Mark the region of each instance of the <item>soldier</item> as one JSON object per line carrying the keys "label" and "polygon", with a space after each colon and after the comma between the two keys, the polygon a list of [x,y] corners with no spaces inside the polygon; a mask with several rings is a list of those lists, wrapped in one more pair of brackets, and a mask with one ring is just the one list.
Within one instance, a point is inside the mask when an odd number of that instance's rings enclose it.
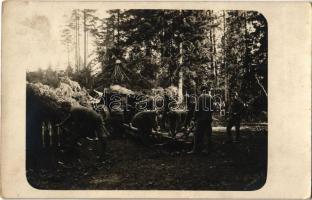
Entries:
{"label": "soldier", "polygon": [[177,111],[173,110],[169,110],[171,111],[167,112],[167,120],[169,127],[169,136],[172,136],[170,137],[174,138],[176,137],[176,133],[178,124],[178,116],[179,118]]}
{"label": "soldier", "polygon": [[124,109],[125,109],[124,112],[125,123],[130,123],[131,120],[134,115],[135,115],[136,111],[135,103],[136,100],[134,95],[131,94],[127,96],[127,98],[126,105]]}
{"label": "soldier", "polygon": [[235,91],[234,96],[232,102],[229,108],[229,114],[227,128],[227,132],[228,138],[227,142],[230,143],[232,142],[231,130],[233,126],[235,126],[236,136],[236,141],[239,141],[240,139],[240,129],[241,117],[244,107],[244,103],[239,99],[237,91],[236,93]]}
{"label": "soldier", "polygon": [[165,108],[166,112],[166,122],[168,122],[169,134],[172,138],[174,138],[176,137],[176,133],[177,131],[178,125],[180,121],[182,113],[177,110],[178,105],[177,103],[177,99],[172,95],[170,95],[168,100],[169,100],[166,106],[168,108]]}
{"label": "soldier", "polygon": [[55,126],[61,126],[70,125],[71,130],[75,133],[72,136],[72,140],[73,142],[77,142],[80,138],[86,137],[97,138],[100,146],[100,157],[104,156],[104,152],[106,145],[106,143],[105,138],[106,138],[108,134],[104,126],[103,125],[103,120],[100,114],[96,113],[94,110],[86,108],[81,106],[77,107],[72,107],[70,103],[65,101],[62,105],[63,108],[68,115],[65,120]]}
{"label": "soldier", "polygon": [[123,125],[124,121],[125,123],[124,114],[124,106],[125,106],[121,95],[117,93],[113,93],[110,98],[110,103],[109,105],[110,109],[110,113],[111,119],[110,117],[109,123],[112,128],[111,135],[113,138],[124,137],[125,135],[125,129]]}
{"label": "soldier", "polygon": [[168,117],[168,113],[170,110],[169,104],[170,102],[170,98],[167,91],[165,91],[164,97],[163,102],[164,100],[163,109],[161,123],[161,127],[162,129],[166,129],[166,122]]}
{"label": "soldier", "polygon": [[208,148],[211,149],[211,145],[212,125],[211,127],[212,119],[212,110],[213,112],[212,105],[212,99],[209,93],[210,89],[209,87],[205,86],[204,85],[201,89],[201,94],[198,99],[196,111],[195,115],[196,123],[196,127],[194,135],[194,142],[192,151],[188,152],[190,154],[200,153],[203,149],[204,143],[204,134],[206,133],[208,137]]}
{"label": "soldier", "polygon": [[152,129],[157,127],[156,119],[157,111],[153,111],[147,110],[146,111],[142,111],[134,115],[134,116],[130,124],[131,128],[132,126],[138,129],[138,133],[140,138],[144,144],[148,144],[152,142],[151,141],[150,137],[152,133]]}
{"label": "soldier", "polygon": [[189,132],[189,128],[191,124],[192,119],[194,115],[195,109],[195,103],[194,98],[193,98],[189,95],[187,95],[186,98],[187,112],[184,122],[184,129],[188,132]]}

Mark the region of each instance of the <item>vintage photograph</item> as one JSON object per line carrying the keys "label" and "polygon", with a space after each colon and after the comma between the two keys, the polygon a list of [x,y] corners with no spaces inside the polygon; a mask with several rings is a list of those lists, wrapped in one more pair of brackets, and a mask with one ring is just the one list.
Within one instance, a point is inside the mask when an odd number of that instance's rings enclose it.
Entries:
{"label": "vintage photograph", "polygon": [[96,8],[96,9],[67,7],[56,13],[52,12],[47,13],[39,9],[20,20],[19,33],[29,39],[29,51],[36,56],[25,58],[23,64],[26,69],[26,176],[29,184],[34,188],[48,190],[184,190],[250,191],[257,190],[264,186],[267,176],[268,144],[268,26],[265,17],[259,12],[251,10],[115,9]]}

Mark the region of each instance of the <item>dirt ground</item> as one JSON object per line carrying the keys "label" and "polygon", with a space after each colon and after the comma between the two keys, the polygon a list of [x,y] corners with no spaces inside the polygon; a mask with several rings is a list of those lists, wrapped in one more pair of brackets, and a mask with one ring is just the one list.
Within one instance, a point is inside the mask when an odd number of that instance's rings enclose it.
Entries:
{"label": "dirt ground", "polygon": [[[212,140],[213,142],[212,149],[209,153],[194,155],[186,154],[192,147],[191,143],[172,142],[163,145],[149,146],[145,146],[139,143],[137,139],[129,136],[117,139],[109,139],[106,157],[104,161],[99,162],[94,155],[93,151],[87,149],[91,149],[92,145],[88,144],[89,148],[81,148],[76,152],[70,154],[67,152],[59,153],[53,157],[51,152],[42,152],[45,158],[52,157],[48,165],[37,170],[27,169],[27,177],[30,184],[34,187],[40,189],[92,189],[147,190],[151,189],[162,190],[255,190],[261,188],[264,184],[266,179],[267,165],[267,127],[247,127],[241,131],[242,140],[238,143],[225,144],[226,136],[224,128],[213,130]],[[82,141],[80,146],[86,146],[87,141]]]}

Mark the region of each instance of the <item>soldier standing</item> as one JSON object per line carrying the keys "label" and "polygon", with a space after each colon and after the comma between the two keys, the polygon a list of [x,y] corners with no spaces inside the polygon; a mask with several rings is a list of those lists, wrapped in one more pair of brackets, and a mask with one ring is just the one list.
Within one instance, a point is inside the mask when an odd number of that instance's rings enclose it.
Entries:
{"label": "soldier standing", "polygon": [[166,122],[168,117],[168,113],[170,110],[169,104],[170,102],[170,98],[167,91],[165,91],[164,97],[163,102],[164,100],[164,103],[161,121],[161,127],[162,129],[166,129]]}
{"label": "soldier standing", "polygon": [[206,132],[208,139],[208,148],[211,149],[211,145],[212,125],[211,127],[212,119],[212,110],[213,112],[212,105],[212,99],[209,93],[210,89],[209,87],[205,86],[204,85],[201,89],[201,94],[198,99],[197,106],[195,114],[196,122],[196,129],[194,135],[194,142],[192,151],[188,152],[190,154],[200,153],[203,149],[204,145],[204,136]]}
{"label": "soldier standing", "polygon": [[236,136],[236,141],[239,141],[240,139],[240,128],[241,118],[244,107],[244,103],[239,99],[237,91],[236,93],[235,91],[234,96],[232,102],[229,108],[229,114],[227,128],[227,132],[228,138],[227,142],[231,143],[232,142],[232,138],[231,131],[232,127],[235,126]]}
{"label": "soldier standing", "polygon": [[186,116],[184,122],[184,128],[188,133],[189,131],[189,127],[191,123],[192,119],[194,115],[195,109],[195,103],[194,98],[192,98],[189,94],[187,97],[186,95],[187,111]]}

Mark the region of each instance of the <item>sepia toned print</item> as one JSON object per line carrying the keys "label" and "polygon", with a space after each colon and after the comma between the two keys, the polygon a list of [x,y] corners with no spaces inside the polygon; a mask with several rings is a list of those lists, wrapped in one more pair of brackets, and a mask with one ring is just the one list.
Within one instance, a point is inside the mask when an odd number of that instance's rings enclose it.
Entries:
{"label": "sepia toned print", "polygon": [[56,23],[52,23],[51,16],[37,13],[22,21],[23,27],[38,35],[38,43],[47,51],[37,52],[48,59],[28,63],[26,77],[26,174],[29,185],[39,189],[183,190],[257,190],[265,184],[267,175],[268,93],[268,29],[266,19],[257,11],[225,10],[123,9],[102,10],[98,9],[67,9]]}
{"label": "sepia toned print", "polygon": [[[311,13],[311,7],[308,3],[268,2],[171,2],[41,1],[21,1],[9,0],[2,3],[1,114],[1,148],[0,193],[5,198],[166,198],[259,199],[308,199],[311,195]],[[252,78],[248,80],[244,47],[249,50],[253,63],[266,63],[267,72],[260,73],[256,65]],[[96,44],[99,38],[90,32],[102,26],[104,31],[98,31],[105,38],[107,29],[111,38],[101,44]],[[173,33],[171,47],[167,47],[167,40],[160,40],[163,30],[157,21],[164,22],[165,33]],[[259,45],[255,38],[268,40],[265,51]],[[81,75],[86,67],[92,71],[90,76]],[[147,46],[151,46],[151,59],[146,56]],[[165,11],[166,20],[155,18]],[[121,51],[108,54],[114,47],[108,41]],[[114,23],[102,25],[110,17]],[[164,56],[166,47],[171,52],[170,56]],[[228,72],[228,81],[225,85],[225,72]],[[192,43],[199,51],[191,51]],[[141,22],[149,23],[132,23],[126,28],[127,22]],[[148,13],[150,17],[136,17]],[[189,27],[199,26],[192,31]],[[240,128],[236,135],[235,126]],[[135,45],[139,51],[132,51]],[[223,65],[233,62],[233,66]],[[227,95],[224,88],[229,88]],[[254,104],[252,98],[258,99]],[[177,14],[167,16],[171,12]]]}

